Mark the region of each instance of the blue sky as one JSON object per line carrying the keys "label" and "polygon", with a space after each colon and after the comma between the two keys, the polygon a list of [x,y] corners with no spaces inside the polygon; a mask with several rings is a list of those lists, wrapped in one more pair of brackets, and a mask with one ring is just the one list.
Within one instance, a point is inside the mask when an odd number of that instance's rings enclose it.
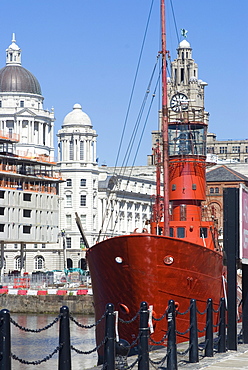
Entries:
{"label": "blue sky", "polygon": [[[152,0],[45,0],[41,1],[27,0],[1,0],[0,67],[5,67],[5,50],[10,44],[13,31],[15,32],[17,43],[22,49],[22,65],[33,73],[40,82],[44,99],[44,108],[54,108],[56,117],[55,132],[60,128],[66,114],[70,112],[75,103],[81,103],[84,112],[89,115],[98,134],[97,150],[100,164],[114,165],[123,126],[148,15]],[[216,133],[218,139],[248,139],[247,125],[248,79],[248,58],[247,35],[248,1],[244,0],[234,2],[223,0],[210,0],[206,1],[194,0],[172,0],[178,32],[183,28],[188,29],[188,39],[193,49],[193,56],[199,68],[199,77],[208,83],[205,92],[205,109],[210,112],[210,131]],[[154,0],[153,10],[136,89],[133,105],[130,112],[130,121],[127,125],[127,135],[130,131],[141,103],[159,49],[159,0]],[[136,164],[146,165],[146,155],[151,153],[151,131],[157,128],[157,114],[158,104],[157,102],[147,123]],[[178,43],[169,0],[167,0],[167,47],[173,60],[176,56],[176,50]]]}

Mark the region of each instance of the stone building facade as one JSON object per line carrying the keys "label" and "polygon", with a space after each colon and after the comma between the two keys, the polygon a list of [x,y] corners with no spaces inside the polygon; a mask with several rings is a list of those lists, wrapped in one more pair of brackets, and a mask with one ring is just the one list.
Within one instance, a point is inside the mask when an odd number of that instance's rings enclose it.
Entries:
{"label": "stone building facade", "polygon": [[48,264],[46,256],[51,253],[51,264],[58,266],[52,258],[54,250],[50,251],[49,243],[56,242],[59,228],[58,219],[58,185],[60,180],[54,161],[53,131],[54,113],[43,110],[43,99],[39,82],[32,73],[21,66],[21,50],[16,43],[13,35],[12,44],[6,49],[6,66],[0,70],[0,231],[1,253],[1,274],[14,270],[23,271],[34,271],[46,268]]}
{"label": "stone building facade", "polygon": [[212,154],[216,156],[219,163],[227,164],[231,164],[248,163],[248,139],[238,140],[217,140],[215,133],[208,133],[207,140],[207,153]]}

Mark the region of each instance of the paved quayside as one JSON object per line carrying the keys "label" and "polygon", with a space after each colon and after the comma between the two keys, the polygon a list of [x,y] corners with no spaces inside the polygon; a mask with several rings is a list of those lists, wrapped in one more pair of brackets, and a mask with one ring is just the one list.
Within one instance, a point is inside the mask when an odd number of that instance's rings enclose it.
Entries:
{"label": "paved quayside", "polygon": [[[200,362],[196,363],[188,363],[188,355],[184,356],[178,355],[178,368],[181,369],[199,370],[203,369],[214,370],[222,370],[231,369],[235,370],[248,369],[248,344],[238,344],[238,351],[228,351],[225,353],[215,353],[213,357],[204,357],[199,353]],[[160,361],[165,355],[167,349],[154,351],[150,353],[150,358],[154,361]],[[150,364],[150,369],[166,370],[166,362],[162,365],[154,365]],[[135,360],[136,356],[127,358],[129,367]],[[178,346],[179,353],[185,349],[182,344]],[[98,366],[90,369],[91,370],[102,369],[102,366]],[[139,369],[138,368],[137,364],[132,368],[135,370]]]}

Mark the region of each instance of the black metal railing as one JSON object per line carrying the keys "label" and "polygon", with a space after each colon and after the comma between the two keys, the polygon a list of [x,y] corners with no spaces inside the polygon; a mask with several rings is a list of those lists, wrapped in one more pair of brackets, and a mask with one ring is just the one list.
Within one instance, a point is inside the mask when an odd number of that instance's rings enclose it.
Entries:
{"label": "black metal railing", "polygon": [[[189,308],[184,312],[179,312],[173,300],[170,300],[164,314],[159,318],[152,317],[152,314],[146,302],[141,302],[140,309],[137,313],[131,320],[127,321],[120,319],[114,309],[114,305],[110,303],[106,306],[106,310],[98,321],[92,325],[84,325],[80,323],[69,313],[69,309],[65,306],[61,307],[59,315],[49,324],[42,328],[36,329],[32,329],[21,326],[11,318],[9,311],[5,309],[0,311],[0,370],[11,370],[11,361],[14,360],[27,365],[39,365],[44,362],[49,360],[58,352],[58,370],[71,370],[71,352],[72,350],[81,355],[90,354],[97,351],[102,347],[103,357],[103,370],[126,370],[136,368],[139,370],[148,370],[151,364],[153,368],[158,369],[166,363],[166,370],[176,370],[178,367],[178,356],[187,356],[186,362],[193,363],[199,362],[199,352],[201,352],[201,356],[210,357],[214,356],[214,352],[222,353],[226,351],[226,310],[224,298],[221,298],[219,306],[217,310],[214,309],[212,299],[208,299],[206,303],[206,309],[201,313],[197,308],[197,302],[193,298],[190,302]],[[57,347],[41,359],[34,361],[28,361],[19,357],[11,352],[11,324],[17,327],[21,330],[35,333],[39,333],[54,326],[57,323],[59,323],[59,335]],[[88,329],[94,328],[100,324],[105,319],[105,333],[100,344],[89,351],[83,351],[76,348],[71,344],[70,331],[70,322],[72,322],[81,328]],[[118,339],[116,327],[118,322],[124,324],[128,324],[138,319],[139,317],[139,331],[135,340],[130,344],[122,339]],[[159,321],[165,320],[167,324],[167,331],[159,341],[155,341],[150,332],[150,320]],[[179,332],[176,328],[178,317],[185,315],[189,315],[189,326],[185,332]],[[151,359],[150,345],[163,345],[160,355],[161,360],[155,361]],[[188,348],[180,352],[177,347],[177,335],[184,336],[188,334]],[[198,329],[198,315],[205,315],[205,326],[203,330]],[[130,350],[133,346],[137,347],[137,356],[127,359]],[[218,315],[218,323],[214,326],[214,319],[214,315]],[[199,337],[201,337],[201,342],[199,346]],[[202,339],[205,333],[205,339]]]}

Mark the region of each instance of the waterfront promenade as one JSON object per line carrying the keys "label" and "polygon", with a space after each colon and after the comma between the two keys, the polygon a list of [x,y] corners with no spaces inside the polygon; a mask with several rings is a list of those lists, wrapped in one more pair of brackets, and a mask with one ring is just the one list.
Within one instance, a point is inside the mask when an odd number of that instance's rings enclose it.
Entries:
{"label": "waterfront promenade", "polygon": [[[225,370],[230,369],[235,370],[248,369],[248,344],[239,344],[237,351],[228,351],[225,353],[217,353],[212,357],[204,357],[199,354],[200,361],[197,363],[189,363],[187,356],[183,357],[178,354],[178,369],[203,370],[203,369],[212,370]],[[150,352],[150,358],[154,361],[160,361],[165,355],[166,349]],[[150,363],[150,369],[166,370],[166,362],[162,365],[158,365],[154,367]],[[134,361],[136,357],[128,357],[128,365],[130,366]],[[178,346],[178,351],[182,351],[187,347],[182,344]],[[88,369],[91,370],[101,370],[103,366],[99,366]],[[138,368],[137,364],[132,368],[135,370],[139,369]]]}

